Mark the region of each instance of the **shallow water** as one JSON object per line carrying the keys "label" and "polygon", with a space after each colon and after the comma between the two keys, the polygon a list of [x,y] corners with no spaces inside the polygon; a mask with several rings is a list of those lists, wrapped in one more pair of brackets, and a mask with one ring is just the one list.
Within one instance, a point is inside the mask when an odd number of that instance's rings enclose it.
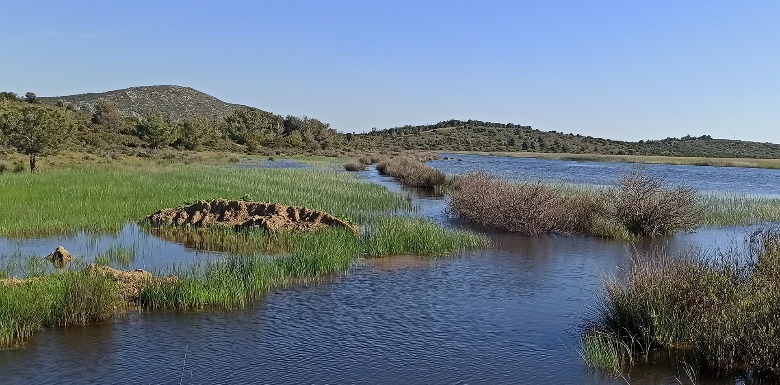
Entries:
{"label": "shallow water", "polygon": [[[136,314],[101,325],[49,329],[39,332],[25,349],[0,351],[0,377],[3,383],[134,383],[157,384],[266,383],[456,383],[659,384],[675,384],[687,380],[677,360],[653,356],[664,364],[635,366],[621,379],[587,368],[577,353],[577,332],[600,290],[600,278],[628,264],[633,247],[624,243],[585,237],[543,236],[534,237],[491,233],[492,249],[449,258],[431,259],[403,256],[380,260],[357,260],[348,273],[314,285],[290,287],[271,292],[253,308],[238,311],[164,312]],[[147,266],[156,266],[158,257],[166,262],[215,257],[156,239],[130,225],[117,237],[85,239],[94,252],[119,242],[137,242]],[[752,227],[703,230],[637,245],[639,252],[661,247],[679,251],[695,244],[709,249],[739,244]],[[410,194],[419,208],[417,213],[449,226],[464,227],[445,214],[446,201],[403,189],[389,179],[369,170],[361,175],[395,190]],[[700,383],[725,384],[740,383],[740,379],[724,378],[709,380],[700,377]],[[48,254],[52,246],[41,240],[17,247],[39,248]]]}

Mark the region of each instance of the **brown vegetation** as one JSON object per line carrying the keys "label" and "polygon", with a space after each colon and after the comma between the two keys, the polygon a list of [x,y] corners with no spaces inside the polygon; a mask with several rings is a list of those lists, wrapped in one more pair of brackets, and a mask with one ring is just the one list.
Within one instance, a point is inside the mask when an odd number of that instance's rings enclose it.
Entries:
{"label": "brown vegetation", "polygon": [[554,187],[540,182],[530,182],[514,183],[498,180],[486,173],[472,173],[455,179],[450,196],[450,206],[453,212],[462,218],[485,228],[496,229],[533,235],[557,232],[579,232],[590,227],[595,218],[601,211],[596,200],[588,196],[579,196],[563,193]]}
{"label": "brown vegetation", "polygon": [[693,190],[682,188],[668,188],[662,180],[638,173],[622,177],[619,187],[612,189],[586,189],[533,182],[513,182],[498,180],[486,173],[472,173],[455,178],[450,196],[450,208],[455,215],[485,228],[529,234],[560,233],[572,233],[589,234],[617,238],[627,238],[633,236],[657,236],[695,228],[698,219]]}
{"label": "brown vegetation", "polygon": [[367,164],[362,162],[347,162],[344,167],[346,171],[356,172],[359,171],[365,171],[367,167]]}
{"label": "brown vegetation", "polygon": [[446,176],[440,171],[423,163],[423,161],[417,159],[403,157],[405,158],[394,158],[390,160],[381,162],[376,166],[380,174],[391,176],[397,179],[404,185],[412,187],[435,188],[445,185],[447,183]]}
{"label": "brown vegetation", "polygon": [[349,223],[324,212],[301,207],[283,205],[276,203],[265,203],[218,199],[208,201],[202,200],[189,205],[161,210],[146,218],[155,226],[210,227],[226,227],[239,229],[248,228],[259,228],[270,232],[283,231],[310,231],[329,226],[345,227],[357,234],[360,230],[356,225]]}

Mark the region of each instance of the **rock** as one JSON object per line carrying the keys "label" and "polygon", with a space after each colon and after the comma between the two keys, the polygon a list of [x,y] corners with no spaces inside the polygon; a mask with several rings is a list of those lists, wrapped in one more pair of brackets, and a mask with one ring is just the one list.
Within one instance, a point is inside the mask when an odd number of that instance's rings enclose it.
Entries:
{"label": "rock", "polygon": [[352,230],[356,235],[360,233],[358,226],[342,220],[327,213],[302,207],[288,206],[275,203],[264,203],[235,200],[216,199],[209,201],[202,200],[189,205],[160,210],[147,218],[154,226],[172,226],[200,228],[205,227],[258,228],[271,232],[288,231],[313,231],[323,227],[330,226],[344,227]]}
{"label": "rock", "polygon": [[63,268],[67,263],[73,259],[70,253],[62,246],[58,246],[55,251],[50,254],[46,257],[56,268]]}

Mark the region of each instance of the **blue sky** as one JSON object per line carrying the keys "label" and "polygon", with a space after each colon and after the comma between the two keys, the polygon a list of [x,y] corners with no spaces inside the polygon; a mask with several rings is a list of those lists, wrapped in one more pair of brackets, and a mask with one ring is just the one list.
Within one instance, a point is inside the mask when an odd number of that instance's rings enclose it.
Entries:
{"label": "blue sky", "polygon": [[0,33],[4,53],[0,63],[0,90],[51,96],[104,91],[141,85],[170,84],[189,86],[230,102],[245,104],[282,114],[306,115],[326,121],[342,132],[356,132],[407,124],[433,123],[452,118],[519,123],[541,129],[626,140],[655,139],[689,134],[780,143],[780,1],[452,1],[331,1],[64,1],[6,2],[0,15]]}

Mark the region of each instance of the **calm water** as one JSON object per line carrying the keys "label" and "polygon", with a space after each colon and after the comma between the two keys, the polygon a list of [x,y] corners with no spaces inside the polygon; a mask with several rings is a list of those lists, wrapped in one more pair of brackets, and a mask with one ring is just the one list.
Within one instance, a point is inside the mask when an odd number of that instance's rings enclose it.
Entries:
{"label": "calm water", "polygon": [[[219,383],[350,383],[623,384],[627,381],[586,368],[576,351],[578,327],[591,309],[600,290],[599,278],[628,263],[632,248],[627,244],[591,238],[554,236],[528,237],[509,234],[489,234],[495,245],[489,250],[443,259],[396,257],[379,260],[358,260],[348,273],[316,285],[293,287],[272,291],[252,309],[229,312],[218,311],[133,314],[106,324],[45,330],[37,334],[27,348],[0,352],[0,382],[13,384],[80,383],[204,384]],[[116,237],[99,238],[94,249],[130,241],[142,244],[147,265],[156,265],[153,260],[163,253],[166,261],[219,257],[154,239],[131,225]],[[733,242],[741,242],[749,228],[705,229],[636,247],[642,250],[655,248],[682,249],[691,245],[726,248]],[[626,376],[631,384],[677,384],[686,379],[675,359],[657,357],[668,364],[632,368]],[[445,201],[411,193],[419,207],[418,213],[451,226],[463,226],[444,215]],[[503,170],[524,170],[526,159],[508,160],[490,157],[501,162]],[[369,171],[362,174],[375,182],[402,191],[393,181]],[[697,168],[683,167],[669,171],[687,182],[694,179],[680,174],[702,172]],[[728,384],[741,382],[737,379],[703,380],[699,383]],[[53,247],[40,240],[33,246],[49,252]],[[608,184],[593,178],[594,172],[587,173],[589,183]],[[566,171],[552,170],[545,175],[566,175]],[[485,163],[485,167],[495,171],[495,163]],[[468,164],[449,160],[446,165]],[[621,165],[598,163],[612,168]]]}
{"label": "calm water", "polygon": [[516,158],[489,156],[454,154],[442,154],[459,160],[438,160],[429,162],[430,165],[448,174],[460,174],[476,171],[486,171],[503,178],[603,185],[611,185],[617,182],[621,174],[640,168],[651,175],[662,177],[671,184],[692,187],[701,191],[725,191],[759,195],[780,195],[780,170],[752,168],[650,164],[633,164],[614,162],[587,162],[548,160],[532,158]]}

